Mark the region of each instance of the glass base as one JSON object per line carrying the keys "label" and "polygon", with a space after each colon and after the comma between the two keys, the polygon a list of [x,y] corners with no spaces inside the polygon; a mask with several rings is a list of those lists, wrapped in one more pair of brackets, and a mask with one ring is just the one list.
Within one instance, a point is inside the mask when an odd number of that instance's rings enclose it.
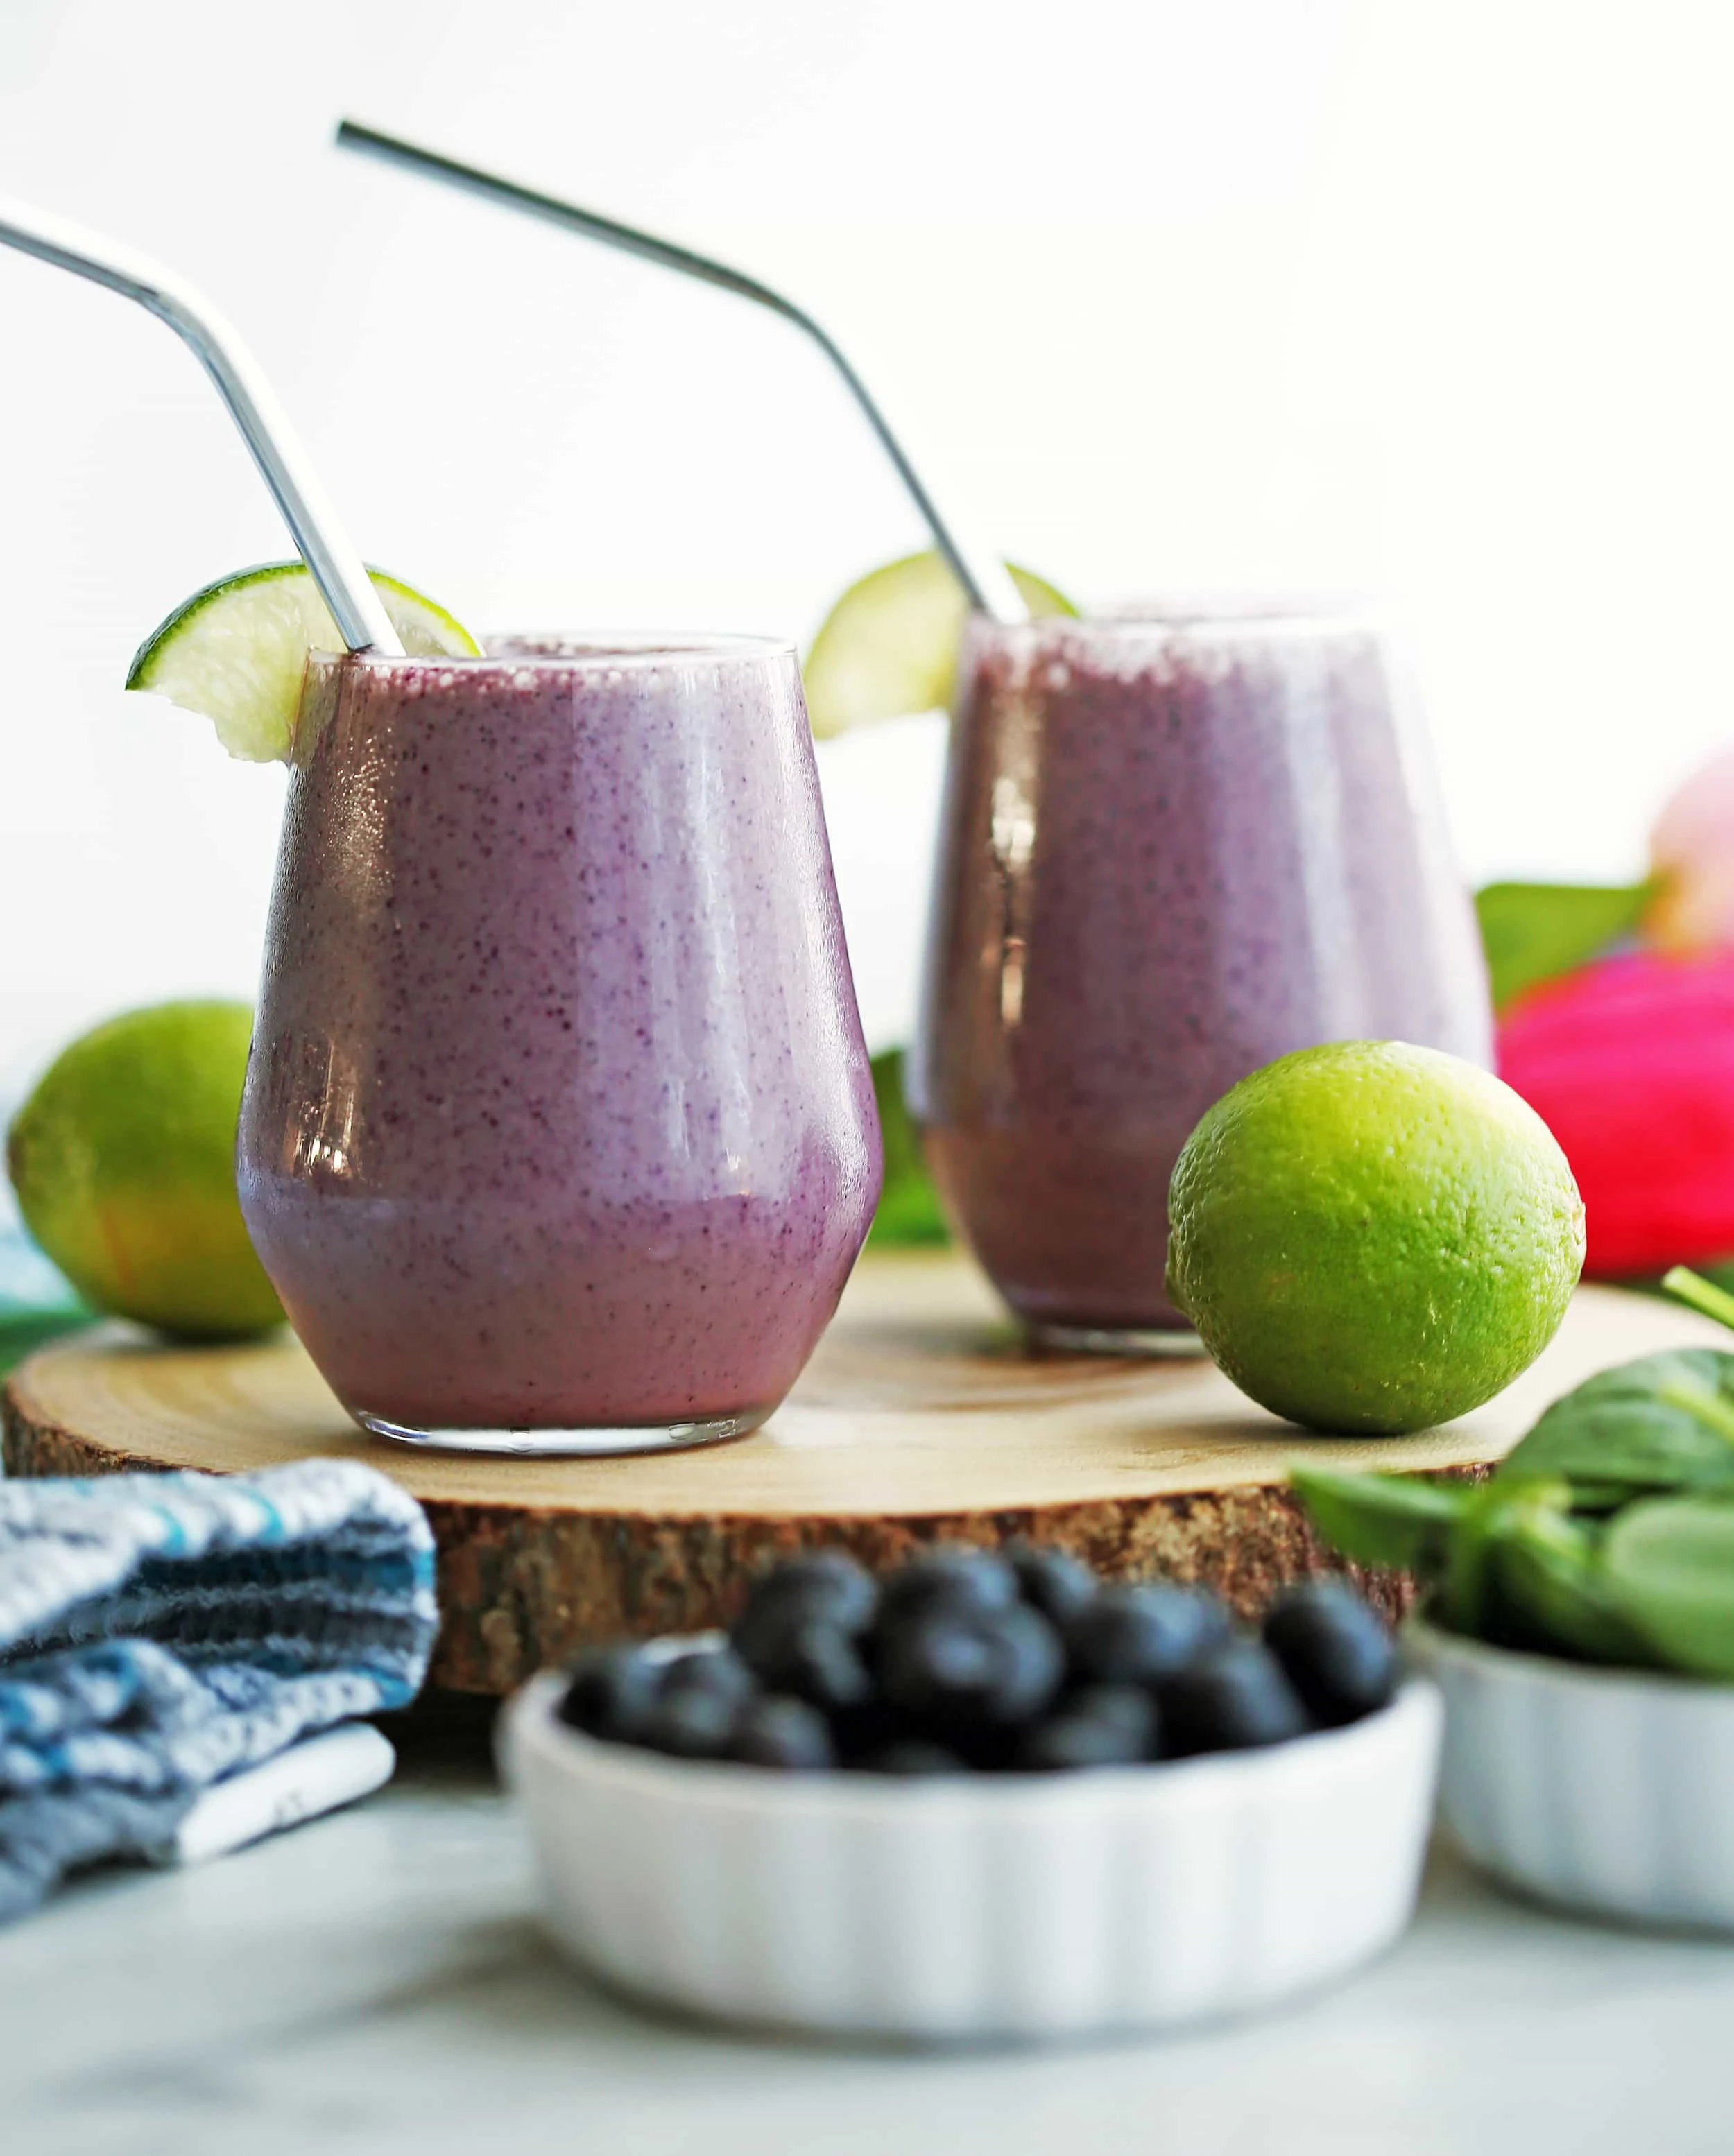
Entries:
{"label": "glass base", "polygon": [[354,1419],[372,1435],[413,1445],[462,1453],[537,1457],[617,1456],[678,1450],[723,1443],[750,1434],[767,1419],[772,1409],[769,1405],[717,1418],[679,1422],[598,1427],[496,1428],[466,1427],[412,1427],[357,1409]]}
{"label": "glass base", "polygon": [[1167,1358],[1202,1356],[1206,1352],[1198,1334],[1189,1328],[1116,1328],[1066,1326],[1027,1322],[1026,1329],[1030,1345],[1037,1352],[1072,1355],[1092,1355],[1124,1358]]}

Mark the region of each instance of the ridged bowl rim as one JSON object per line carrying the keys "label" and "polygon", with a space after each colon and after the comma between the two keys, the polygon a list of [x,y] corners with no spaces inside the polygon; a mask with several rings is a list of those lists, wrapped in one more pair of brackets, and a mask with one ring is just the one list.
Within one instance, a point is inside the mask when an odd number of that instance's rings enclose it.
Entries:
{"label": "ridged bowl rim", "polygon": [[782,1774],[733,1763],[682,1760],[590,1738],[557,1721],[554,1709],[565,1682],[558,1672],[543,1672],[509,1700],[499,1722],[499,1746],[509,1774],[513,1747],[524,1746],[568,1779],[667,1800],[675,1799],[714,1813],[854,1818],[867,1825],[973,1810],[995,1816],[1068,1817],[1080,1809],[1191,1808],[1231,1791],[1278,1795],[1287,1785],[1353,1772],[1363,1756],[1412,1731],[1418,1742],[1442,1717],[1438,1685],[1423,1673],[1408,1673],[1392,1702],[1360,1722],[1253,1750],[1204,1754],[1181,1760],[1047,1774],[1013,1774],[905,1779],[856,1773]]}

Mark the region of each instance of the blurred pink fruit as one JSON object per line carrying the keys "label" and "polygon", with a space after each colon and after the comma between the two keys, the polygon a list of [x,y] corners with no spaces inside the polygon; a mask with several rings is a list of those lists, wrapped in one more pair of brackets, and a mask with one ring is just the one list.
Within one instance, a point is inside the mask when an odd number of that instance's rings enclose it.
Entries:
{"label": "blurred pink fruit", "polygon": [[[1499,1073],[1543,1116],[1566,1152],[1587,1206],[1587,1274],[1613,1278],[1659,1273],[1674,1263],[1698,1264],[1734,1255],[1734,950],[1685,957],[1644,952],[1610,957],[1522,996],[1503,1017],[1499,1030]],[[1734,759],[1725,764],[1724,798],[1734,803]]]}
{"label": "blurred pink fruit", "polygon": [[1667,802],[1659,817],[1651,836],[1651,866],[1657,889],[1644,915],[1644,931],[1648,939],[1664,952],[1683,952],[1734,946],[1734,751],[1728,751],[1693,775]]}

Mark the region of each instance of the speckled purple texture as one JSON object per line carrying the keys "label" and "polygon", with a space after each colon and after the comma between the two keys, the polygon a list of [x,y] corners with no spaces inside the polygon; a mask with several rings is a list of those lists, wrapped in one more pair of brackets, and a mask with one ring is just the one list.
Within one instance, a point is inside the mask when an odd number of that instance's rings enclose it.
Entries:
{"label": "speckled purple texture", "polygon": [[973,626],[953,736],[920,1037],[910,1068],[911,1101],[948,1205],[1013,1309],[1035,1322],[1107,1328],[1171,1328],[1183,1322],[1162,1294],[1168,1181],[1180,1147],[1203,1110],[1247,1072],[1291,1050],[1340,1038],[1394,1037],[1488,1061],[1491,1024],[1479,937],[1443,830],[1427,744],[1394,687],[1384,647],[1364,626],[1294,620],[1052,623],[1019,630]]}
{"label": "speckled purple texture", "polygon": [[414,1428],[595,1427],[701,1419],[770,1406],[788,1390],[831,1313],[869,1224],[881,1178],[877,1118],[841,933],[798,671],[790,651],[749,645],[577,661],[312,660],[303,702],[239,1147],[239,1193],[250,1234],[305,1345],[347,1407]]}

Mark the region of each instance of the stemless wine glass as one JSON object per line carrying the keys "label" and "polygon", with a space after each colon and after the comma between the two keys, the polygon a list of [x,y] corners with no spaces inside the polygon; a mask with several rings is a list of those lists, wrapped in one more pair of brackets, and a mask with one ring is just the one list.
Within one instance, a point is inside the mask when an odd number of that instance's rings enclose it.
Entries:
{"label": "stemless wine glass", "polygon": [[1036,1334],[1061,1346],[1117,1352],[1196,1343],[1163,1291],[1169,1179],[1180,1148],[1202,1111],[1244,1075],[1287,1051],[1344,1038],[1394,1038],[1490,1061],[1492,1022],[1473,909],[1450,857],[1425,735],[1377,630],[1361,619],[1265,613],[1050,621],[1014,628],[974,619],[960,668],[921,1019],[909,1075],[910,1103],[947,1206],[1006,1300]]}
{"label": "stemless wine glass", "polygon": [[754,1428],[787,1392],[831,1313],[869,1226],[882,1173],[877,1117],[842,934],[795,651],[754,639],[654,639],[584,644],[511,639],[477,660],[313,656],[304,687],[237,1161],[242,1209],[256,1248],[306,1348],[346,1408],[371,1431],[419,1443],[524,1452],[620,1452],[718,1440]]}

